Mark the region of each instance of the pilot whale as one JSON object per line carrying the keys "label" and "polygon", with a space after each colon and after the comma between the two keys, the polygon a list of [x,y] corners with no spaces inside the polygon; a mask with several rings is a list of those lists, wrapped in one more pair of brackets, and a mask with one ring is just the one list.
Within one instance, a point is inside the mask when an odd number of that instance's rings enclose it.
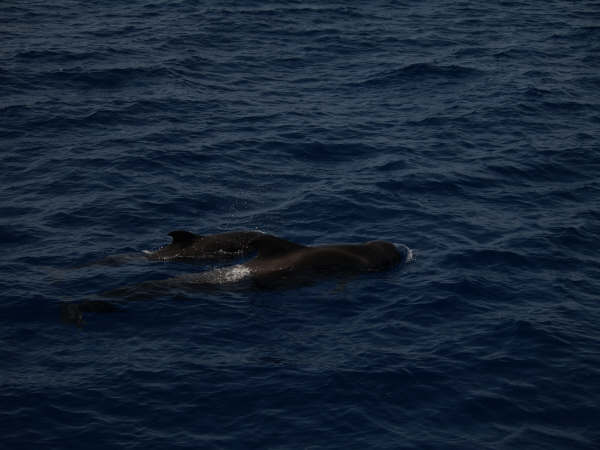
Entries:
{"label": "pilot whale", "polygon": [[257,238],[263,235],[263,233],[254,231],[240,231],[230,232],[208,235],[200,235],[181,230],[177,230],[169,233],[172,238],[171,243],[152,252],[145,252],[147,258],[151,260],[164,260],[205,259],[209,260],[230,259],[247,255],[254,248],[249,244]]}
{"label": "pilot whale", "polygon": [[250,281],[257,287],[284,286],[313,280],[322,276],[363,272],[380,271],[412,260],[412,252],[408,247],[384,241],[373,241],[357,244],[344,244],[309,246],[299,244],[268,234],[256,232],[237,232],[229,234],[203,236],[197,236],[187,232],[177,231],[169,234],[174,238],[172,243],[151,255],[154,259],[207,258],[224,254],[228,257],[254,255],[252,259],[237,265],[222,267],[212,270],[182,275],[174,278],[145,282],[135,286],[122,288],[104,293],[113,296],[125,295],[128,289],[134,294],[139,293],[143,295],[169,287],[197,288],[228,285],[235,283]]}
{"label": "pilot whale", "polygon": [[79,269],[94,266],[108,266],[117,267],[129,263],[136,263],[144,260],[157,261],[181,261],[193,263],[203,263],[213,261],[225,261],[246,256],[255,250],[248,245],[250,241],[264,234],[257,231],[238,231],[204,235],[195,234],[189,231],[177,230],[167,234],[173,239],[169,244],[153,251],[145,250],[141,252],[110,255],[100,259],[71,267],[71,269]]}
{"label": "pilot whale", "polygon": [[[259,288],[282,288],[308,284],[324,276],[348,275],[385,270],[413,260],[413,253],[407,246],[384,241],[372,241],[356,244],[344,244],[305,246],[268,234],[257,232],[235,232],[204,236],[182,231],[169,232],[173,239],[172,243],[152,253],[150,259],[164,260],[184,258],[235,257],[255,254],[253,258],[243,263],[166,279],[147,281],[131,286],[126,286],[102,293],[101,296],[129,300],[144,299],[167,292],[172,289],[200,290],[210,288],[238,285],[253,286]],[[114,304],[101,300],[87,300],[62,304],[63,320],[81,325],[84,312],[111,312],[119,310]]]}
{"label": "pilot whale", "polygon": [[257,256],[239,267],[246,268],[254,283],[260,287],[284,284],[298,280],[307,280],[324,275],[347,274],[385,270],[397,265],[408,262],[412,259],[412,252],[408,247],[384,241],[373,241],[357,244],[346,244],[307,246],[298,244],[267,234],[256,237],[249,245],[257,251]]}

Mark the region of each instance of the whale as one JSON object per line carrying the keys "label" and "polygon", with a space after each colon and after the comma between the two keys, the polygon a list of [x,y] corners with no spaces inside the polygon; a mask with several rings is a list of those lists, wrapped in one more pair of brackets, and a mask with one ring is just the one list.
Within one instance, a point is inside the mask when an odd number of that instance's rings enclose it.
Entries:
{"label": "whale", "polygon": [[140,252],[110,255],[94,261],[69,267],[72,269],[81,269],[96,266],[103,266],[116,267],[130,263],[138,263],[145,260],[154,261],[174,261],[194,263],[200,263],[226,261],[245,256],[255,250],[248,245],[252,240],[264,234],[258,231],[237,231],[214,234],[202,235],[182,230],[175,230],[167,234],[172,238],[170,243],[153,251],[147,250]]}
{"label": "whale", "polygon": [[237,231],[206,235],[199,235],[188,231],[180,230],[176,230],[167,234],[173,239],[171,243],[154,251],[148,251],[144,252],[146,256],[149,260],[159,260],[163,261],[172,260],[226,260],[244,256],[255,249],[249,244],[264,234],[264,233],[256,231]]}
{"label": "whale", "polygon": [[[309,246],[299,244],[265,233],[249,231],[243,232],[233,232],[203,236],[184,231],[175,231],[168,234],[172,237],[172,242],[154,252],[149,259],[162,260],[174,260],[190,258],[229,258],[251,256],[247,261],[237,264],[160,280],[152,280],[103,292],[98,295],[127,301],[146,299],[166,293],[173,288],[194,291],[217,288],[252,287],[260,289],[290,288],[310,284],[325,277],[356,275],[362,273],[383,271],[413,261],[412,249],[404,245],[378,240],[354,244],[336,244]],[[64,321],[82,325],[84,312],[96,312],[100,313],[120,311],[119,307],[110,302],[97,299],[63,303],[62,316]]]}
{"label": "whale", "polygon": [[259,287],[283,286],[311,280],[325,276],[366,272],[382,271],[412,260],[412,252],[407,246],[379,240],[355,244],[343,244],[308,246],[298,244],[270,235],[265,234],[257,237],[250,242],[250,246],[257,251],[256,257],[244,264],[240,265],[240,269],[246,269],[254,284]]}
{"label": "whale", "polygon": [[132,286],[127,286],[102,293],[106,296],[121,296],[133,299],[159,293],[174,286],[192,290],[213,287],[225,287],[243,283],[259,288],[272,287],[292,287],[314,281],[323,277],[342,274],[349,275],[364,272],[381,271],[412,260],[412,252],[407,246],[379,240],[355,244],[341,244],[309,246],[302,245],[268,234],[256,232],[236,232],[236,234],[210,235],[203,239],[186,232],[179,231],[170,233],[174,242],[156,252],[155,259],[203,258],[225,254],[227,258],[253,256],[243,263],[165,279],[148,281]]}

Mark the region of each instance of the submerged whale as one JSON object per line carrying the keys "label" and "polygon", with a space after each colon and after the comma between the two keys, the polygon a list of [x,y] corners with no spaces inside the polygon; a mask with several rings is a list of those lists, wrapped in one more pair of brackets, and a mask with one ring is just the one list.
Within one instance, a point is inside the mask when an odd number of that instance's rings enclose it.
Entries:
{"label": "submerged whale", "polygon": [[[254,254],[253,258],[240,264],[161,280],[148,281],[131,286],[126,286],[102,293],[101,296],[131,300],[147,298],[164,293],[173,288],[193,290],[236,285],[253,286],[259,288],[277,288],[292,287],[310,283],[324,276],[349,275],[366,272],[382,271],[413,260],[413,253],[407,246],[383,241],[373,241],[357,244],[345,244],[305,246],[271,235],[258,232],[235,232],[204,236],[197,235],[184,231],[169,232],[173,239],[172,243],[146,256],[153,260],[166,260],[186,258],[210,259],[241,257]],[[62,308],[63,320],[78,324],[82,323],[83,312],[112,312],[119,309],[113,304],[102,300],[87,300],[82,302],[65,303]]]}

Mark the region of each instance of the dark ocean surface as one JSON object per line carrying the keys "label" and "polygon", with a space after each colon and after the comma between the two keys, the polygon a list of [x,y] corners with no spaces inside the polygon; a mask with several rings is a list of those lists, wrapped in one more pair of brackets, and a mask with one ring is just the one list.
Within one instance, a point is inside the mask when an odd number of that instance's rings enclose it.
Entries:
{"label": "dark ocean surface", "polygon": [[[600,1],[271,1],[9,1],[0,2],[0,380],[0,449],[326,448],[331,449],[597,449],[600,441]],[[179,229],[202,233],[258,229],[305,245],[384,239],[411,247],[416,261],[391,270],[289,289],[171,290],[147,301],[126,302],[118,314],[87,313],[82,328],[61,321],[61,305],[126,285],[211,269],[215,265],[135,260],[123,265],[90,264],[106,257],[155,249],[169,242],[168,232]]]}

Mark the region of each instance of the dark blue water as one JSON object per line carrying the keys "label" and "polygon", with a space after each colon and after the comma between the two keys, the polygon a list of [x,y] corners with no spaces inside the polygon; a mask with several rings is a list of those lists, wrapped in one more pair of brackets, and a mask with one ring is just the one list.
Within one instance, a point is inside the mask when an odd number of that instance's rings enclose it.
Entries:
{"label": "dark blue water", "polygon": [[[320,448],[509,449],[592,449],[600,445],[600,145],[600,4],[595,1],[473,1],[273,2],[116,0],[108,2],[54,1],[3,1],[0,5],[0,289],[0,447],[8,449]],[[212,266],[140,261],[117,267],[87,264],[110,255],[154,249],[169,242],[168,232],[179,228],[205,234],[245,229],[265,231],[306,245],[386,239],[411,246],[417,261],[390,271],[284,290],[220,289],[203,292],[169,292],[151,301],[129,302],[119,314],[86,314],[83,329],[61,322],[60,305],[124,285],[208,269]]]}

